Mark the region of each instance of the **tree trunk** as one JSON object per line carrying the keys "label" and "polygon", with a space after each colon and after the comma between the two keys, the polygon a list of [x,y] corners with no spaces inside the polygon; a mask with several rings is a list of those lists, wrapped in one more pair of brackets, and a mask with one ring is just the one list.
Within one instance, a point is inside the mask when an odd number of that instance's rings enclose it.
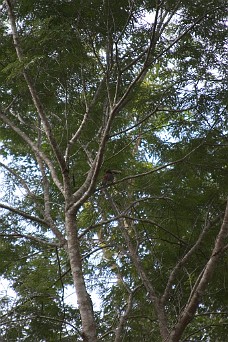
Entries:
{"label": "tree trunk", "polygon": [[76,222],[75,214],[70,213],[66,213],[66,228],[68,244],[68,252],[72,274],[77,297],[78,304],[82,322],[82,336],[84,342],[97,342],[96,326],[91,299],[89,295],[86,290],[85,281],[83,275],[79,241],[78,240]]}

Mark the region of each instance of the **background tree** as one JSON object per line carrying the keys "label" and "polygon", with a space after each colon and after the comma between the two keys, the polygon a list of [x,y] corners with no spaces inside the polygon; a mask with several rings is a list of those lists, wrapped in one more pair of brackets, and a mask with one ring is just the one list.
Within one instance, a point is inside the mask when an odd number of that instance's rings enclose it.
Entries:
{"label": "background tree", "polygon": [[[7,340],[54,341],[58,340],[109,341],[178,341],[211,340],[224,341],[227,334],[225,322],[226,306],[225,239],[228,231],[227,186],[227,144],[225,20],[225,1],[190,2],[186,1],[82,1],[5,1],[1,4],[1,25],[0,62],[1,68],[0,107],[1,167],[3,178],[1,206],[1,275],[9,280],[18,297],[13,301],[6,296],[2,296],[1,313],[1,334]],[[77,310],[66,304],[65,293],[67,286],[73,284],[77,295]],[[102,185],[103,176],[107,170],[116,170],[114,183]],[[100,295],[101,304],[95,312],[90,294],[93,290]]]}

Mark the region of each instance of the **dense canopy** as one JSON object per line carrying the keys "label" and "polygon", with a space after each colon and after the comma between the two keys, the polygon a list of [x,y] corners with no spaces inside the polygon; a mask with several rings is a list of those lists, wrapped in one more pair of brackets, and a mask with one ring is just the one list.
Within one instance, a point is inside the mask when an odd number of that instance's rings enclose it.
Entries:
{"label": "dense canopy", "polygon": [[[82,0],[4,0],[0,6],[0,145],[1,192],[0,205],[0,273],[2,287],[0,291],[0,335],[4,341],[39,341],[130,342],[225,341],[227,334],[227,260],[228,208],[226,203],[228,192],[227,83],[226,0],[185,1],[155,0]],[[77,293],[71,301],[68,297],[70,291]],[[14,291],[7,292],[6,285]]]}

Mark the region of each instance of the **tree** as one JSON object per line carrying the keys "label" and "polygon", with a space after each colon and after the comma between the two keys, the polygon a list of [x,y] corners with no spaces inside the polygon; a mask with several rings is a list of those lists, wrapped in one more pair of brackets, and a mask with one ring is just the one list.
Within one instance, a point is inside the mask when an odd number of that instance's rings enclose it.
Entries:
{"label": "tree", "polygon": [[[224,266],[228,225],[227,192],[227,122],[225,96],[225,1],[200,2],[172,1],[85,1],[13,1],[2,1],[1,82],[1,167],[4,172],[5,191],[1,204],[1,252],[5,260],[0,273],[10,281],[18,296],[13,308],[6,297],[2,305],[2,335],[12,340],[28,339],[55,341],[70,338],[86,341],[148,341],[152,339],[161,341],[224,340],[225,282]],[[64,287],[74,283],[78,305],[77,310],[66,304],[64,298]],[[89,293],[94,288],[100,295],[103,305],[95,313]],[[102,186],[102,178],[107,170],[116,170],[115,181]]]}

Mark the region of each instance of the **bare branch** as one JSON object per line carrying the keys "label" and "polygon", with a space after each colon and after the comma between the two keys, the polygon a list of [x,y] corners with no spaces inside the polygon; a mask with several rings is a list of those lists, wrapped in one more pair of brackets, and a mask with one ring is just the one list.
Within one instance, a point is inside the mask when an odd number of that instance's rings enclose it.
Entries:
{"label": "bare branch", "polygon": [[2,203],[0,203],[0,208],[2,208],[10,211],[16,214],[32,221],[36,223],[43,224],[41,225],[49,226],[46,220],[40,218],[29,214],[16,208],[6,205]]}
{"label": "bare branch", "polygon": [[166,21],[166,18],[169,12],[167,11],[169,10],[165,11],[165,12],[164,16],[161,18],[160,23],[161,23],[160,25],[159,32],[159,36],[161,36],[165,29],[168,25],[173,17],[177,12],[178,8],[181,3],[181,0],[179,0],[175,5],[169,16]]}
{"label": "bare branch", "polygon": [[67,161],[69,157],[70,149],[80,136],[81,133],[87,122],[92,109],[98,98],[100,94],[104,84],[105,80],[105,78],[103,78],[100,83],[98,87],[90,104],[87,104],[87,108],[80,125],[74,135],[73,135],[69,141],[66,149],[64,158]]}
{"label": "bare branch", "polygon": [[[148,292],[148,296],[154,305],[158,319],[160,330],[162,337],[166,338],[168,334],[168,330],[167,319],[165,315],[164,308],[161,304],[158,296],[153,285],[148,277],[146,273],[139,257],[136,249],[132,242],[128,232],[129,227],[128,224],[124,218],[119,218],[119,227],[124,238],[128,248],[129,254],[136,269],[144,286]],[[114,201],[112,197],[106,189],[103,190],[116,216],[121,214],[121,213],[117,205]]]}
{"label": "bare branch", "polygon": [[181,34],[166,48],[159,54],[157,55],[151,63],[153,63],[158,59],[161,57],[167,52],[176,44],[186,35],[198,24],[206,17],[207,13],[203,13],[205,14],[200,17],[192,24]]}
{"label": "bare branch", "polygon": [[123,315],[121,317],[117,328],[115,334],[115,338],[114,342],[121,342],[122,340],[122,336],[124,325],[132,309],[134,296],[136,292],[141,286],[137,286],[129,295],[127,302],[127,306],[125,311]]}
{"label": "bare branch", "polygon": [[[155,62],[167,52],[177,43],[189,32],[206,17],[207,13],[204,14],[204,15],[200,17],[191,25],[170,44],[168,46],[152,59],[150,60],[150,64],[148,65],[152,65]],[[123,72],[127,70],[131,67],[135,65],[138,61],[146,55],[148,54],[149,47],[146,47],[143,52],[142,52],[121,71]],[[166,24],[167,23],[163,24],[166,25]],[[165,26],[164,27],[165,29]]]}
{"label": "bare branch", "polygon": [[135,124],[127,128],[120,131],[109,136],[109,138],[111,138],[117,136],[121,134],[124,134],[129,131],[139,126],[144,122],[150,118],[152,116],[158,111],[159,105],[157,105],[153,110],[149,112],[149,114],[144,117],[144,118],[140,120]]}
{"label": "bare branch", "polygon": [[223,222],[220,230],[217,236],[215,243],[214,248],[208,261],[204,269],[201,273],[196,282],[192,292],[190,295],[188,302],[185,307],[178,322],[173,329],[167,341],[174,342],[179,340],[185,328],[193,318],[196,311],[200,302],[205,291],[209,281],[214,273],[216,266],[220,258],[224,251],[225,244],[225,240],[228,234],[228,200],[227,202]]}
{"label": "bare branch", "polygon": [[[103,156],[112,122],[117,113],[120,111],[125,104],[125,100],[127,100],[128,96],[138,83],[142,82],[148,70],[147,58],[143,66],[120,99],[110,110],[109,116],[104,129],[97,154],[93,164],[84,183],[74,194],[74,203],[69,205],[68,209],[75,210],[86,200],[93,190],[98,174],[99,169],[102,161]],[[154,41],[154,37],[152,33],[153,39]],[[153,44],[152,40],[150,44]],[[148,51],[150,52],[150,48]]]}
{"label": "bare branch", "polygon": [[15,96],[8,106],[5,108],[4,109],[5,112],[11,109],[12,106],[16,100],[17,100],[18,96]]}
{"label": "bare branch", "polygon": [[89,257],[93,254],[99,251],[103,250],[107,248],[113,247],[113,245],[104,245],[106,246],[101,246],[96,248],[93,250],[92,250],[85,255],[82,256],[82,260],[83,260]]}
{"label": "bare branch", "polygon": [[30,190],[27,184],[23,178],[12,168],[6,165],[1,162],[0,161],[0,166],[2,166],[4,168],[15,177],[26,191],[28,195],[32,197],[33,198],[35,198],[36,197],[34,193]]}
{"label": "bare branch", "polygon": [[[163,112],[181,112],[195,108],[196,107],[192,107],[175,110],[176,109],[170,109],[164,108],[164,109],[160,107],[161,104],[164,99],[164,94],[163,95],[162,101],[160,101],[152,111],[149,111],[149,112],[145,117],[140,120],[135,124],[109,136],[109,138],[111,138],[117,136],[121,134],[124,134],[133,129],[139,126],[146,121],[152,116],[158,112],[162,111]],[[164,90],[164,93],[171,87],[173,85],[169,86]]]}
{"label": "bare branch", "polygon": [[119,216],[116,216],[110,219],[105,220],[105,219],[97,223],[90,226],[83,231],[78,237],[78,239],[80,239],[90,231],[97,228],[98,227],[103,226],[101,225],[106,225],[115,221],[119,219],[121,216],[117,215]]}
{"label": "bare branch", "polygon": [[[60,166],[63,174],[66,171],[67,167],[63,156],[59,149],[58,145],[56,141],[52,132],[52,129],[44,111],[43,107],[36,90],[32,80],[27,70],[24,67],[23,75],[28,87],[34,104],[40,117],[43,124],[46,135],[49,140],[51,146],[58,161]],[[4,0],[7,4],[8,8],[8,13],[14,44],[18,59],[21,63],[23,60],[23,52],[20,43],[17,31],[14,13],[13,12],[12,4],[10,0]]]}
{"label": "bare branch", "polygon": [[49,242],[39,238],[30,234],[24,234],[16,233],[8,234],[0,233],[0,236],[10,238],[23,238],[37,242],[41,244],[43,244],[52,247],[59,247],[60,245],[60,244],[52,242]]}
{"label": "bare branch", "polygon": [[78,237],[80,239],[90,231],[97,228],[119,220],[121,218],[125,218],[133,221],[144,222],[150,224],[152,224],[156,226],[182,243],[185,244],[185,242],[170,232],[160,225],[153,221],[148,219],[142,219],[137,217],[137,218],[131,216],[127,216],[126,213],[133,207],[139,203],[142,202],[149,200],[159,199],[166,200],[170,200],[169,198],[162,196],[158,197],[150,197],[142,199],[139,199],[133,202],[118,215],[110,219],[105,219],[97,223],[90,226],[83,231]]}
{"label": "bare branch", "polygon": [[37,160],[39,165],[42,176],[43,195],[44,197],[44,216],[47,223],[48,221],[49,226],[53,233],[59,240],[61,245],[66,247],[66,240],[64,236],[56,226],[51,215],[50,199],[49,182],[46,173],[43,161],[42,160],[39,156],[37,156]]}
{"label": "bare branch", "polygon": [[89,171],[86,179],[84,183],[73,195],[74,199],[75,199],[73,204],[72,202],[68,208],[68,209],[72,210],[76,210],[86,200],[93,191],[98,174],[103,157],[107,141],[108,134],[110,130],[112,122],[116,113],[114,109],[110,114],[105,127],[100,141],[99,148],[97,152],[97,154],[93,162],[93,164]]}
{"label": "bare branch", "polygon": [[143,173],[138,174],[129,176],[123,178],[118,181],[114,182],[113,185],[124,182],[128,180],[138,178],[144,176],[146,176],[155,172],[159,171],[168,167],[182,162],[186,159],[199,148],[204,144],[204,141],[202,141],[202,142],[189,152],[183,157],[175,161],[168,163],[167,164],[156,167],[153,169],[149,171],[147,171]]}
{"label": "bare branch", "polygon": [[164,305],[168,298],[172,285],[173,282],[177,273],[182,266],[186,263],[199,247],[209,229],[217,222],[221,219],[221,216],[217,217],[212,221],[209,221],[204,227],[196,242],[195,243],[190,249],[178,262],[171,272],[163,295],[161,298],[161,301]]}
{"label": "bare branch", "polygon": [[72,210],[76,210],[89,196],[92,192],[97,178],[100,166],[102,162],[103,156],[108,138],[111,127],[112,122],[117,113],[121,110],[125,103],[125,101],[130,93],[138,83],[142,81],[146,74],[147,69],[148,69],[146,65],[144,65],[141,70],[129,86],[124,94],[118,102],[112,109],[107,120],[106,125],[103,131],[98,150],[92,166],[84,183],[74,194],[74,202],[69,205],[68,209]]}
{"label": "bare branch", "polygon": [[[68,209],[75,211],[79,207],[80,207],[93,191],[103,157],[110,129],[111,129],[111,124],[114,118],[118,112],[122,109],[125,104],[128,97],[131,92],[145,77],[149,67],[147,58],[143,66],[120,99],[114,106],[111,110],[105,127],[103,131],[102,137],[100,141],[100,145],[96,157],[84,183],[73,195],[74,201],[68,205]],[[203,19],[199,19],[189,28],[176,40],[169,46],[173,46],[182,37],[186,34],[198,23]],[[166,167],[172,165],[185,159],[185,157],[180,160],[176,162],[169,163]],[[132,177],[125,177],[124,181],[131,178]],[[156,171],[165,167],[164,167],[157,168]],[[145,175],[150,173],[153,171],[142,174]],[[134,178],[138,177],[140,175],[136,175]],[[149,45],[153,44],[152,40]]]}
{"label": "bare branch", "polygon": [[141,222],[151,224],[157,227],[161,230],[162,230],[167,233],[167,234],[171,236],[180,243],[184,245],[186,245],[186,243],[181,239],[177,236],[165,228],[163,227],[159,224],[152,220],[144,218],[141,218],[129,216],[123,214],[122,217],[129,219],[129,220]]}
{"label": "bare branch", "polygon": [[157,28],[158,22],[158,18],[160,10],[160,6],[158,5],[157,5],[154,22],[152,25],[152,31],[150,39],[150,44],[147,50],[145,62],[145,65],[150,65],[151,63],[152,56],[155,49],[156,43],[158,39]]}
{"label": "bare branch", "polygon": [[30,147],[35,154],[36,155],[38,155],[46,164],[49,168],[50,171],[52,175],[53,180],[55,184],[62,193],[63,193],[63,187],[60,181],[59,180],[56,172],[54,166],[50,160],[29,137],[26,133],[25,133],[10,120],[4,113],[0,111],[0,118],[8,125],[13,129],[13,131],[17,133]]}

